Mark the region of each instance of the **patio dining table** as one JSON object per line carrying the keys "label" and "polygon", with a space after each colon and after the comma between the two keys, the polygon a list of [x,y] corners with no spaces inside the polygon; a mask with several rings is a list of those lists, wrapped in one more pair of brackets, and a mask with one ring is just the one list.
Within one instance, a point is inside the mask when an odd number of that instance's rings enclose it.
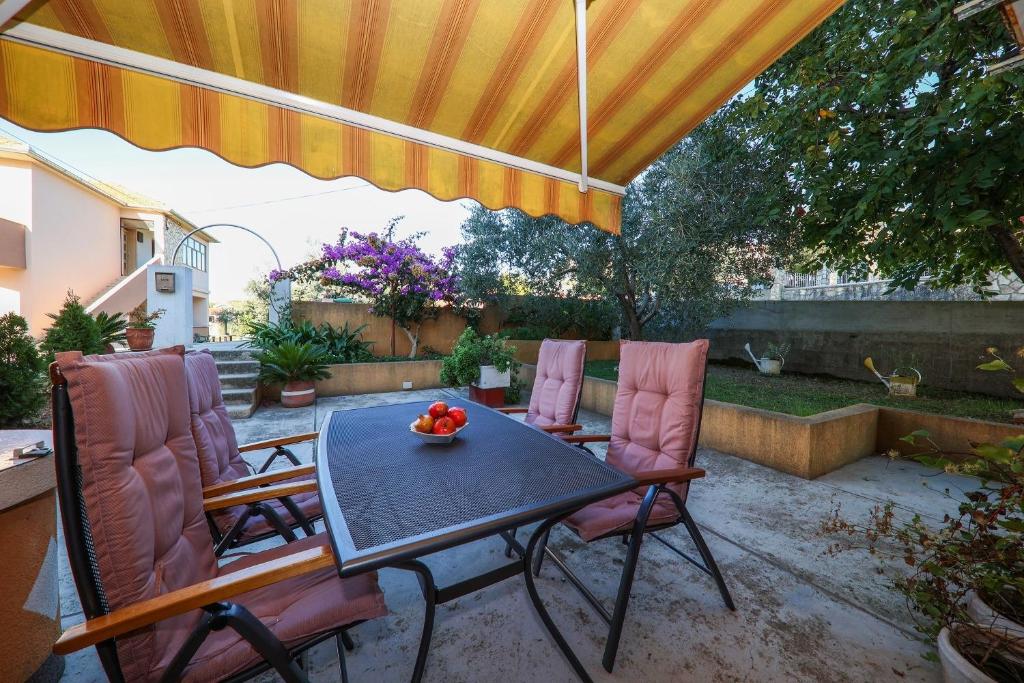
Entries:
{"label": "patio dining table", "polygon": [[[450,445],[427,444],[408,430],[416,415],[426,413],[431,402],[420,401],[331,412],[321,426],[316,459],[317,478],[327,529],[342,578],[386,567],[416,571],[426,603],[425,621],[412,681],[422,679],[437,606],[520,574],[524,577],[529,597],[549,633],[581,680],[590,681],[589,675],[552,620],[539,597],[530,569],[539,539],[556,523],[586,505],[635,487],[637,481],[578,448],[498,412],[471,402],[466,405],[468,424]],[[438,587],[429,568],[420,557],[492,536],[500,537],[518,556],[511,562],[445,587]],[[524,547],[517,541],[513,530],[539,522]]]}

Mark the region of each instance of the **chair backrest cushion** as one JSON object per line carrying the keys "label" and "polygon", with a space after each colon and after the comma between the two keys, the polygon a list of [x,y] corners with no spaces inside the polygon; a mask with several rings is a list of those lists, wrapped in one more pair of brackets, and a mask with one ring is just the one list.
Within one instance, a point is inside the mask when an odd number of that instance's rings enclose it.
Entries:
{"label": "chair backrest cushion", "polygon": [[560,340],[544,339],[540,347],[536,369],[536,375],[525,422],[542,426],[556,424],[570,424],[575,419],[583,380],[586,351],[586,342],[579,340]]}
{"label": "chair backrest cushion", "polygon": [[[620,347],[619,377],[612,419],[611,437],[606,458],[607,462],[629,473],[634,473],[692,465],[695,455],[703,401],[703,390],[709,341],[702,339],[689,343],[623,342]],[[685,493],[686,486],[673,486],[681,495]]]}
{"label": "chair backrest cushion", "polygon": [[[83,357],[79,351],[57,354],[57,364],[66,380],[72,411],[85,512],[89,520],[100,582],[111,611],[216,576],[217,568],[204,511],[196,449],[190,429],[188,397],[182,346],[138,354],[115,354]],[[147,627],[117,640],[118,658],[127,681],[145,679],[155,663],[179,646],[201,616],[196,611]]]}
{"label": "chair backrest cushion", "polygon": [[219,376],[214,358],[207,349],[197,352],[189,352],[185,356],[192,433],[197,447],[203,486],[233,481],[250,473],[239,452],[235,433],[223,400]]}

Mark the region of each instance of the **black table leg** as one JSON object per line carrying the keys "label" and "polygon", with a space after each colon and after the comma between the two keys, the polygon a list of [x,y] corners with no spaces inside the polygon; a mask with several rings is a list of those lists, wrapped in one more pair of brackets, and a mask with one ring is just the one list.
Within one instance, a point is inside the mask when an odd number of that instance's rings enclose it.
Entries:
{"label": "black table leg", "polygon": [[554,623],[539,597],[536,587],[533,574],[534,554],[541,539],[546,537],[551,528],[569,514],[565,514],[542,522],[532,534],[526,547],[526,551],[523,557],[523,572],[529,596],[534,607],[548,631],[580,679],[586,683],[593,683],[591,678]]}
{"label": "black table leg", "polygon": [[415,560],[410,560],[394,566],[398,568],[416,572],[425,601],[425,611],[423,629],[412,679],[412,683],[419,683],[422,679],[430,646],[437,599],[437,587],[429,568],[422,562]]}

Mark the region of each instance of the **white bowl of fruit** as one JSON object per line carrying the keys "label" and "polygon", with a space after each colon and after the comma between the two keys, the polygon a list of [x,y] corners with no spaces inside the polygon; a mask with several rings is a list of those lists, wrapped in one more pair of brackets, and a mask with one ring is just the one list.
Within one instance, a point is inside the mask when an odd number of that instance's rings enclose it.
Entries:
{"label": "white bowl of fruit", "polygon": [[426,443],[435,444],[450,444],[467,425],[467,414],[464,408],[457,406],[449,407],[445,402],[439,401],[430,405],[426,414],[419,415],[410,425],[410,431]]}

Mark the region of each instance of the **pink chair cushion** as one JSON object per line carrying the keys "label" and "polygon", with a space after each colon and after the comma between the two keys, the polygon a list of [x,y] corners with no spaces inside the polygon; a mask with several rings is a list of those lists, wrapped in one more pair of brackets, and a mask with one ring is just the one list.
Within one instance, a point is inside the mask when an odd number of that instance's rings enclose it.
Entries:
{"label": "pink chair cushion", "polygon": [[[229,482],[251,474],[239,451],[234,430],[223,400],[219,376],[214,358],[208,350],[186,353],[185,363],[188,380],[192,433],[197,447],[203,486]],[[226,533],[244,513],[245,505],[213,512],[213,519],[221,533]],[[263,516],[252,518],[247,522],[239,539],[242,543],[275,530]],[[318,517],[321,513],[319,499],[316,493],[292,495],[292,500],[307,517]],[[268,502],[289,526],[296,521],[278,500]]]}
{"label": "pink chair cushion", "polygon": [[544,339],[541,345],[536,368],[536,374],[527,414],[525,419],[526,423],[541,426],[572,423],[575,416],[583,379],[586,345],[585,341]]}
{"label": "pink chair cushion", "polygon": [[[630,474],[692,465],[695,454],[703,399],[703,387],[709,343],[706,339],[688,343],[622,342],[620,349],[619,377],[612,419],[611,439],[608,446],[606,462]],[[647,487],[594,505],[607,509],[590,510],[591,505],[566,519],[566,524],[588,540],[630,525]],[[677,517],[668,494],[662,493],[656,501],[655,509],[671,510],[673,517]],[[688,490],[688,483],[670,485],[685,503]]]}
{"label": "pink chair cushion", "polygon": [[[265,623],[271,624],[275,635],[289,648],[307,639],[334,629],[340,624],[352,623],[387,615],[383,593],[379,589],[375,572],[341,580],[333,568],[307,574],[235,597],[231,600],[244,606]],[[250,667],[259,657],[247,642],[230,628],[211,634],[199,649],[183,676],[184,681],[205,681],[220,680]],[[256,554],[245,556],[222,567],[219,574],[226,575],[251,566],[320,545],[327,545],[329,540],[322,534]],[[151,671],[150,680],[157,680],[171,661],[173,654],[169,654]]]}
{"label": "pink chair cushion", "polygon": [[[643,496],[635,491],[628,491],[587,506],[567,518],[564,522],[579,535],[582,540],[588,542],[616,531],[627,531],[632,527],[641,503]],[[678,511],[667,494],[660,494],[656,500],[648,520],[648,526],[664,523],[675,522],[679,516]]]}
{"label": "pink chair cushion", "polygon": [[[116,609],[217,576],[218,570],[203,509],[200,474],[189,422],[188,392],[182,356],[182,347],[138,354],[115,354],[84,357],[78,352],[57,354],[57,362],[67,383],[75,424],[75,436],[82,476],[83,496],[93,536],[99,575],[110,609]],[[148,679],[152,664],[170,655],[168,648],[196,624],[201,614],[196,611],[145,628],[117,640],[118,656],[127,681]]]}
{"label": "pink chair cushion", "polygon": [[[203,511],[200,468],[191,430],[183,347],[148,352],[83,357],[80,352],[57,353],[57,363],[66,380],[73,414],[86,513],[90,522],[100,579],[111,611],[183,587],[326,542],[322,535],[244,557],[220,569],[217,565]],[[246,606],[288,646],[348,623],[381,616],[387,612],[375,574],[341,580],[334,570],[323,570],[247,593],[235,600]],[[136,631],[117,639],[118,660],[127,681],[157,680],[199,620],[201,612],[197,610]],[[213,680],[242,671],[261,660],[233,631],[223,630],[206,640],[186,674],[188,680]]]}

